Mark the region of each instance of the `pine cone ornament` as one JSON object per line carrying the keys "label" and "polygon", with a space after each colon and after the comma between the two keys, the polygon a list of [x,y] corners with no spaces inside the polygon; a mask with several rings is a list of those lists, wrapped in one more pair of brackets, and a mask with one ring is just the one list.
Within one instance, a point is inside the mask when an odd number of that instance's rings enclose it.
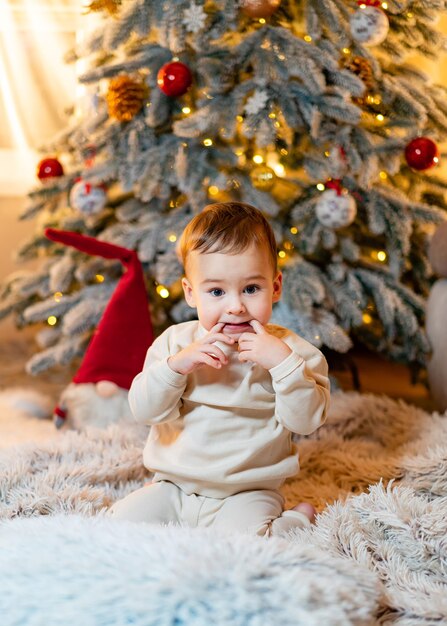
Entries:
{"label": "pine cone ornament", "polygon": [[93,12],[97,12],[106,10],[110,15],[117,15],[118,9],[122,2],[122,0],[93,0],[86,6],[86,13]]}
{"label": "pine cone ornament", "polygon": [[133,119],[136,114],[140,111],[149,94],[148,88],[143,79],[135,79],[125,75],[121,75],[114,78],[110,81],[106,98],[110,116],[121,122],[127,122]]}
{"label": "pine cone ornament", "polygon": [[341,59],[341,66],[359,77],[365,85],[366,89],[364,95],[360,97],[356,97],[352,98],[353,102],[360,105],[365,104],[367,96],[375,89],[375,81],[371,64],[368,60],[360,56],[348,56]]}

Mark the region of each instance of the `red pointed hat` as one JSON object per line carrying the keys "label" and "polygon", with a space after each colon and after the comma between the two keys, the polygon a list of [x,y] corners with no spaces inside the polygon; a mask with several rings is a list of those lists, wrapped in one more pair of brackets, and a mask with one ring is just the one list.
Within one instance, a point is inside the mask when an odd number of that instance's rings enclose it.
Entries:
{"label": "red pointed hat", "polygon": [[73,232],[46,228],[45,233],[46,237],[56,242],[71,246],[85,253],[110,259],[119,259],[127,269],[119,281],[88,346],[80,367],[73,379],[73,383],[94,383],[104,380],[113,382],[123,389],[129,389],[134,377],[142,370],[147,350],[152,343],[154,338],[142,268],[141,264],[135,251],[131,250]]}

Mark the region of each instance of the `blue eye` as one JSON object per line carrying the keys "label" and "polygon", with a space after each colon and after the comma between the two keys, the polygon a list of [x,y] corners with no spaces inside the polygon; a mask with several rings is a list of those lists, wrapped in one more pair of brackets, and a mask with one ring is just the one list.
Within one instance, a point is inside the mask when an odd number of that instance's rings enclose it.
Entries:
{"label": "blue eye", "polygon": [[219,288],[213,288],[215,289],[211,289],[209,292],[212,296],[217,297],[221,296],[223,294],[223,290]]}
{"label": "blue eye", "polygon": [[248,294],[253,294],[257,292],[260,288],[258,285],[253,284],[246,287],[245,290]]}

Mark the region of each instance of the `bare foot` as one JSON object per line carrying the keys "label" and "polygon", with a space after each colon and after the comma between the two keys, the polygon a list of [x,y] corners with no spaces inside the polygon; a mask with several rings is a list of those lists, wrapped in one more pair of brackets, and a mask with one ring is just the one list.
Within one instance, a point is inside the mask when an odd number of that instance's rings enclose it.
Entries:
{"label": "bare foot", "polygon": [[303,514],[308,518],[311,523],[314,523],[316,514],[316,509],[310,503],[306,502],[302,502],[297,505],[291,509],[299,512]]}

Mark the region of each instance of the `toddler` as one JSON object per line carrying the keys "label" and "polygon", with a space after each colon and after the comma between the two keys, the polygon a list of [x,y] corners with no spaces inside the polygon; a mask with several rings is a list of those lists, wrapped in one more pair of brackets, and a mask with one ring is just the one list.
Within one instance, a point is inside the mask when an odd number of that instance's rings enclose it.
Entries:
{"label": "toddler", "polygon": [[330,394],[326,359],[318,349],[286,328],[268,323],[272,312],[272,305],[281,298],[282,274],[277,268],[276,242],[270,224],[258,209],[240,202],[210,204],[188,224],[179,241],[179,252],[185,271],[182,282],[186,303],[197,310],[198,320],[172,325],[157,338],[148,351],[142,372],[135,377],[129,392],[129,403],[135,419],[152,426],[144,451],[144,465],[154,473],[152,482],[114,504],[109,513],[123,519],[161,524],[181,523],[191,526],[213,526],[267,536],[284,533],[294,527],[308,526],[316,513],[310,504],[304,503],[284,512],[284,499],[278,490],[285,480],[299,471],[298,455],[291,439],[292,433],[310,434],[324,422]]}

